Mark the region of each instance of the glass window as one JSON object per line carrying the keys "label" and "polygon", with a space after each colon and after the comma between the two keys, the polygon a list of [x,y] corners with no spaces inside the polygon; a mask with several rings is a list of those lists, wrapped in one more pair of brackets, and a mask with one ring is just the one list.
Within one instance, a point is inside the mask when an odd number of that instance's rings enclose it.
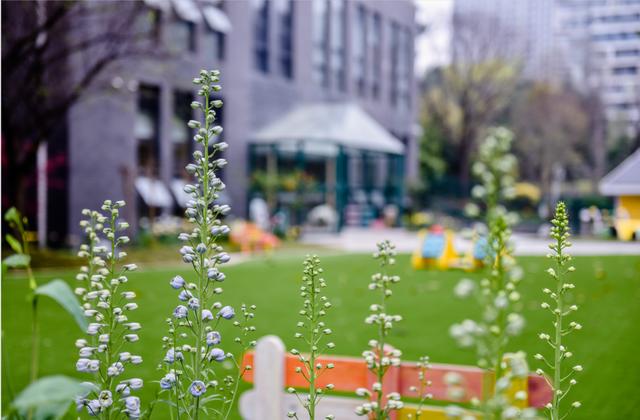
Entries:
{"label": "glass window", "polygon": [[365,91],[366,59],[366,48],[367,44],[366,33],[366,24],[367,16],[365,8],[361,5],[358,6],[355,16],[353,37],[354,77],[358,92],[361,96]]}
{"label": "glass window", "polygon": [[328,86],[328,58],[327,56],[328,50],[327,46],[329,22],[329,9],[328,0],[313,0],[312,8],[313,16],[312,28],[313,40],[313,50],[312,54],[313,70],[313,78],[316,83],[324,87]]}
{"label": "glass window", "polygon": [[378,98],[380,91],[380,85],[382,74],[382,20],[379,13],[375,13],[373,16],[370,40],[371,42],[370,48],[371,52],[372,78],[372,94],[374,98]]}
{"label": "glass window", "polygon": [[411,95],[414,47],[412,34],[410,29],[402,27],[396,23],[391,23],[391,30],[390,44],[391,74],[391,101],[392,105],[404,108],[409,108],[411,101]]}
{"label": "glass window", "polygon": [[293,9],[294,5],[294,0],[277,0],[276,7],[278,17],[280,25],[280,37],[279,41],[280,47],[280,57],[279,62],[280,66],[280,70],[283,76],[289,79],[293,79],[293,25],[294,13]]}
{"label": "glass window", "polygon": [[403,64],[403,72],[401,75],[402,80],[401,93],[401,99],[406,109],[410,108],[412,87],[413,74],[414,46],[413,38],[411,30],[409,28],[405,28],[403,32],[405,37],[402,40],[401,48],[404,54],[402,58]]}
{"label": "glass window", "polygon": [[170,52],[175,53],[180,53],[186,51],[195,52],[195,23],[175,18],[169,25],[168,47]]}
{"label": "glass window", "polygon": [[158,174],[159,141],[160,101],[160,90],[157,86],[142,85],[138,91],[138,106],[134,129],[134,133],[137,145],[137,159],[139,174],[155,178]]}
{"label": "glass window", "polygon": [[177,178],[187,178],[188,176],[184,169],[190,160],[192,130],[187,127],[186,122],[192,119],[192,109],[190,105],[193,100],[193,96],[191,92],[185,91],[175,91],[173,101],[173,116],[171,136],[171,142],[173,150],[173,176]]}
{"label": "glass window", "polygon": [[331,0],[331,35],[330,39],[331,45],[331,59],[332,75],[335,87],[343,92],[346,88],[346,68],[345,70],[346,58],[345,38],[346,30],[346,10],[344,0]]}
{"label": "glass window", "polygon": [[254,8],[254,59],[256,69],[264,73],[269,73],[269,36],[270,32],[269,21],[269,12],[270,0],[251,0]]}
{"label": "glass window", "polygon": [[398,24],[393,21],[390,26],[390,61],[391,65],[390,80],[390,96],[391,104],[395,106],[398,102],[399,92],[400,59],[400,28]]}
{"label": "glass window", "polygon": [[160,31],[160,11],[155,9],[147,8],[141,11],[135,22],[137,34],[143,37],[148,38],[155,42],[159,41]]}
{"label": "glass window", "polygon": [[225,50],[225,34],[221,32],[213,30],[207,27],[207,28],[202,39],[201,51],[204,51],[204,56],[211,59],[218,61],[224,60]]}

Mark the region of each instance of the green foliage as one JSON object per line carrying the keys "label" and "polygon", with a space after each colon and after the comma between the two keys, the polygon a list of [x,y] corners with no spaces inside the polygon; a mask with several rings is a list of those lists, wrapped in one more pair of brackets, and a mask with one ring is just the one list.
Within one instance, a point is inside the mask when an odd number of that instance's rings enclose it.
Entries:
{"label": "green foliage", "polygon": [[24,416],[32,409],[34,413],[32,418],[35,420],[56,419],[60,418],[65,414],[73,399],[77,396],[88,390],[86,385],[75,379],[60,375],[43,377],[32,383],[21,392],[12,403],[12,409]]}
{"label": "green foliage", "polygon": [[26,268],[30,265],[31,257],[25,254],[14,254],[6,258],[1,262],[8,268]]}
{"label": "green foliage", "polygon": [[72,316],[82,331],[86,330],[88,323],[78,300],[67,283],[59,279],[55,279],[37,288],[34,292],[36,296],[47,296],[54,300]]}

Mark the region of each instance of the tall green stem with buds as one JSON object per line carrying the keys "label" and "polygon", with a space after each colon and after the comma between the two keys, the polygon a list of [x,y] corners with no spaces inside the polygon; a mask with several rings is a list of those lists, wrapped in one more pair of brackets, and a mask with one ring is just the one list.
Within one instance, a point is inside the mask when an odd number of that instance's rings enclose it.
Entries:
{"label": "tall green stem with buds", "polygon": [[[566,282],[566,277],[576,269],[570,264],[571,256],[565,250],[572,245],[569,240],[569,224],[565,204],[561,201],[556,208],[550,235],[554,242],[548,246],[554,252],[547,256],[555,261],[555,267],[546,270],[555,282],[554,290],[546,288],[542,291],[551,298],[554,303],[542,302],[541,307],[552,313],[554,329],[553,334],[540,333],[538,337],[553,349],[553,361],[551,362],[541,354],[536,354],[535,358],[543,362],[550,369],[550,376],[549,380],[553,391],[553,400],[546,406],[550,420],[561,420],[568,416],[574,409],[580,407],[580,402],[574,401],[567,412],[563,414],[561,403],[573,386],[577,383],[574,376],[583,369],[581,365],[575,365],[567,372],[566,365],[563,372],[563,362],[567,359],[573,357],[573,353],[569,351],[563,341],[563,337],[576,330],[580,330],[583,326],[573,321],[566,324],[565,317],[578,309],[577,306],[569,303],[570,294],[575,287],[573,283]],[[538,369],[537,373],[542,375],[546,372],[542,369]]]}
{"label": "tall green stem with buds", "polygon": [[376,376],[376,381],[370,390],[363,388],[357,390],[358,395],[367,397],[371,400],[356,408],[356,415],[369,415],[372,419],[379,420],[388,419],[391,411],[401,409],[403,404],[398,393],[394,392],[387,395],[387,402],[384,404],[383,383],[384,377],[391,366],[399,366],[401,353],[398,349],[390,350],[386,348],[386,340],[394,324],[403,318],[399,315],[391,315],[387,313],[387,301],[393,294],[391,285],[400,282],[400,277],[395,275],[389,275],[388,267],[395,264],[396,247],[387,240],[377,244],[378,251],[374,254],[374,258],[380,262],[381,272],[374,274],[369,285],[370,290],[379,292],[379,303],[370,306],[371,314],[365,319],[365,323],[375,325],[377,329],[377,339],[370,340],[369,345],[375,350],[367,350],[362,353],[368,368]]}
{"label": "tall green stem with buds", "polygon": [[[295,338],[302,340],[308,348],[308,353],[304,354],[296,349],[292,349],[291,353],[296,356],[303,366],[296,369],[297,373],[301,374],[309,384],[309,394],[301,397],[294,388],[288,388],[289,393],[294,393],[307,412],[311,420],[316,419],[316,408],[322,397],[325,390],[318,386],[317,379],[328,369],[333,369],[333,363],[324,364],[318,362],[318,356],[327,350],[335,347],[333,342],[328,342],[322,346],[322,339],[326,336],[332,334],[332,330],[328,328],[322,319],[326,316],[326,311],[332,306],[326,296],[322,294],[322,290],[327,286],[325,279],[321,277],[323,270],[320,266],[320,260],[316,255],[305,257],[302,284],[300,288],[300,295],[303,299],[303,307],[298,314],[304,319],[296,324],[300,332],[295,333]],[[298,418],[296,412],[288,412],[288,418]],[[329,384],[324,388],[328,390],[333,389],[333,385]],[[333,415],[327,415],[325,419],[333,419]]]}
{"label": "tall green stem with buds", "polygon": [[[203,71],[192,81],[198,88],[198,94],[203,100],[191,103],[193,109],[201,112],[203,121],[191,119],[186,125],[196,131],[194,139],[198,146],[193,154],[194,162],[187,165],[185,170],[195,178],[194,184],[185,184],[184,191],[191,196],[184,214],[193,227],[192,231],[181,233],[178,238],[185,244],[180,250],[184,262],[193,267],[192,282],[176,275],[170,282],[171,287],[179,292],[178,299],[184,303],[177,306],[173,312],[173,319],[168,319],[169,335],[162,338],[166,351],[164,377],[160,380],[161,390],[170,394],[169,400],[178,420],[183,415],[193,420],[197,420],[203,414],[208,418],[225,419],[229,417],[236,397],[240,379],[249,367],[240,365],[244,352],[256,344],[247,337],[256,330],[252,323],[255,306],[241,305],[241,320],[232,322],[241,331],[232,341],[241,347],[236,354],[224,351],[218,346],[222,341],[222,334],[218,331],[226,320],[230,320],[236,316],[235,309],[214,299],[223,292],[221,284],[227,278],[220,268],[231,259],[221,246],[221,239],[229,233],[230,228],[221,221],[230,211],[230,206],[216,203],[225,185],[217,175],[217,171],[226,166],[226,160],[215,156],[227,149],[227,143],[218,140],[223,128],[216,124],[216,109],[222,108],[222,101],[214,98],[215,92],[221,91],[219,71]],[[235,375],[223,375],[214,365],[229,358],[237,370]]]}
{"label": "tall green stem with buds", "polygon": [[[507,211],[504,202],[513,196],[517,166],[516,158],[510,153],[513,137],[510,131],[504,128],[496,128],[491,131],[479,149],[478,159],[473,166],[473,172],[481,182],[472,189],[472,195],[484,208],[483,221],[487,228],[487,234],[484,248],[486,265],[489,271],[488,275],[480,281],[479,289],[472,280],[464,279],[455,287],[456,294],[460,297],[475,296],[481,306],[482,314],[479,321],[466,320],[451,327],[451,335],[463,346],[470,346],[475,344],[478,356],[478,365],[485,370],[481,408],[486,419],[500,419],[508,403],[504,395],[506,381],[499,379],[508,378],[505,369],[504,356],[510,336],[519,334],[524,324],[522,316],[517,313],[520,296],[515,287],[522,277],[520,268],[516,266],[512,247],[510,243],[511,229],[517,216]],[[480,216],[480,207],[471,203],[466,210],[473,216]]]}

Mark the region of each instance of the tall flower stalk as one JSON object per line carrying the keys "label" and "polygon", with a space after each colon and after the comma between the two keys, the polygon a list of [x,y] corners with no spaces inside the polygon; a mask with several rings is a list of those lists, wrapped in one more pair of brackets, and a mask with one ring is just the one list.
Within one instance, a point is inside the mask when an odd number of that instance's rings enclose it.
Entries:
{"label": "tall flower stalk", "polygon": [[[318,361],[318,357],[328,349],[333,349],[335,346],[333,342],[328,342],[323,345],[323,338],[332,334],[332,330],[322,321],[331,305],[327,297],[322,293],[322,289],[327,287],[326,281],[322,276],[323,270],[320,266],[320,260],[316,255],[305,257],[302,284],[300,288],[300,295],[303,299],[303,307],[298,314],[304,319],[296,324],[299,331],[295,334],[295,338],[302,340],[308,348],[308,353],[304,354],[294,348],[290,351],[304,366],[296,368],[296,372],[303,376],[309,385],[308,394],[301,396],[293,387],[287,390],[296,395],[301,404],[307,412],[311,420],[316,419],[316,409],[325,391],[333,389],[333,384],[327,384],[324,390],[317,383],[318,378],[327,370],[334,367],[332,363],[324,365]],[[296,411],[288,412],[288,418],[298,418]],[[324,419],[333,419],[333,415],[327,415]]]}
{"label": "tall flower stalk", "polygon": [[[507,211],[504,204],[506,200],[513,197],[517,165],[515,157],[510,153],[512,138],[511,132],[504,128],[497,128],[492,130],[479,149],[479,157],[473,168],[474,174],[482,181],[472,189],[472,196],[479,201],[484,208],[483,219],[488,231],[485,248],[485,263],[489,270],[488,275],[480,281],[479,288],[472,280],[464,279],[456,286],[455,291],[459,297],[474,295],[480,304],[482,313],[478,321],[466,320],[451,327],[450,333],[462,347],[475,345],[478,357],[478,365],[485,370],[481,408],[486,419],[501,419],[503,410],[509,407],[505,392],[508,386],[507,364],[503,360],[510,337],[520,333],[524,325],[524,318],[517,312],[520,296],[516,289],[517,283],[522,279],[522,270],[516,265],[510,240],[512,227],[516,219],[515,215]],[[467,210],[472,215],[481,215],[480,205],[470,204]]]}
{"label": "tall flower stalk", "polygon": [[[554,327],[552,334],[540,333],[538,337],[553,349],[553,361],[549,360],[541,354],[536,354],[535,358],[543,362],[549,370],[549,381],[553,391],[553,400],[546,406],[550,420],[560,420],[566,417],[576,408],[580,407],[581,403],[577,401],[572,402],[568,410],[563,412],[561,403],[576,383],[574,376],[583,369],[581,365],[573,365],[569,370],[564,362],[574,356],[563,341],[563,337],[582,328],[581,324],[572,321],[567,324],[566,317],[578,309],[576,305],[570,304],[569,299],[575,285],[566,281],[567,276],[576,269],[570,264],[571,257],[565,250],[572,245],[569,240],[569,223],[565,204],[561,201],[556,207],[550,235],[554,242],[548,246],[554,252],[547,256],[555,261],[555,267],[549,268],[547,272],[555,282],[553,290],[545,287],[543,291],[554,303],[543,302],[540,306],[552,314]],[[542,369],[538,369],[537,373],[542,375],[546,371]]]}
{"label": "tall flower stalk", "polygon": [[[427,372],[431,367],[428,356],[422,356],[416,364],[418,371],[418,386],[413,386],[409,389],[413,392],[417,393],[418,403],[414,419],[419,420],[422,416],[423,412],[422,411],[426,402],[427,401],[433,398],[432,394],[428,392],[428,387],[432,384],[430,380],[427,379]],[[412,418],[411,413],[407,417]]]}
{"label": "tall flower stalk", "polygon": [[75,293],[82,298],[84,313],[90,320],[86,338],[80,338],[75,342],[80,356],[75,366],[78,372],[92,374],[91,389],[88,394],[78,397],[76,401],[78,411],[85,407],[88,414],[104,419],[115,418],[123,414],[136,420],[141,414],[139,397],[130,395],[132,391],[139,390],[144,382],[138,378],[122,379],[126,366],[142,364],[142,358],[125,350],[129,343],[138,341],[137,331],[141,328],[140,323],[129,321],[129,314],[138,307],[134,300],[136,294],[123,288],[128,281],[127,273],[133,271],[137,268],[135,264],[121,264],[121,260],[127,256],[120,248],[129,241],[129,237],[119,234],[130,226],[119,218],[119,210],[125,205],[124,201],[113,202],[106,199],[100,211],[83,210],[83,214],[86,218],[80,222],[89,242],[81,246],[78,256],[86,259],[87,263],[76,277],[83,285],[75,289]]}
{"label": "tall flower stalk", "polygon": [[[225,351],[219,346],[224,338],[219,330],[227,320],[233,319],[236,315],[233,307],[223,304],[215,298],[224,292],[220,286],[227,276],[219,269],[231,259],[220,244],[222,237],[229,233],[229,228],[220,220],[230,212],[230,206],[215,203],[225,185],[215,172],[227,165],[226,160],[215,156],[227,148],[227,144],[218,140],[223,128],[216,124],[216,109],[221,108],[223,102],[212,98],[213,94],[221,90],[219,83],[219,71],[203,71],[193,81],[202,100],[192,102],[192,109],[202,112],[202,121],[192,119],[187,125],[196,131],[194,139],[199,148],[193,154],[194,161],[186,166],[187,172],[195,177],[195,183],[186,185],[183,190],[192,197],[185,212],[186,217],[193,226],[192,232],[179,234],[179,239],[185,243],[180,250],[184,262],[190,265],[193,270],[190,280],[176,275],[170,282],[171,287],[180,292],[178,298],[181,302],[174,310],[172,316],[168,321],[170,334],[163,338],[166,354],[164,360],[164,375],[160,382],[161,387],[168,396],[172,416],[197,420],[203,413],[206,418],[226,419],[230,414],[237,392],[240,378],[249,367],[240,365],[244,351],[256,344],[248,338],[256,328],[251,324],[254,315],[254,306],[241,305],[241,317],[233,323],[240,331],[232,341],[241,347],[237,355]],[[236,375],[225,374],[220,362],[230,359],[236,370]]]}
{"label": "tall flower stalk", "polygon": [[373,350],[364,351],[363,355],[368,368],[376,377],[371,390],[364,388],[357,389],[357,393],[361,396],[367,397],[371,400],[356,408],[356,415],[369,415],[371,419],[379,420],[388,419],[392,411],[402,408],[403,404],[398,393],[393,392],[386,395],[386,403],[383,392],[383,383],[385,375],[391,366],[400,366],[401,351],[387,348],[387,338],[395,322],[401,321],[401,315],[388,315],[387,301],[393,294],[391,286],[399,282],[401,277],[394,275],[390,275],[388,271],[389,267],[395,264],[395,246],[388,241],[384,241],[377,244],[378,251],[372,256],[380,262],[381,272],[374,274],[368,288],[379,294],[379,303],[371,304],[370,309],[371,313],[365,320],[366,324],[375,325],[377,330],[377,339],[369,340],[369,345]]}

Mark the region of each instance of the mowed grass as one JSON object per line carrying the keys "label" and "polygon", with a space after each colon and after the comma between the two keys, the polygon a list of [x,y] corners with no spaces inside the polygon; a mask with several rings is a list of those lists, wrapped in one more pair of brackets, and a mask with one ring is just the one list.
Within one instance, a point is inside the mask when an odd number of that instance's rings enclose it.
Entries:
{"label": "mowed grass", "polygon": [[[568,337],[566,341],[575,354],[575,362],[585,366],[570,399],[580,399],[584,406],[572,415],[572,419],[623,419],[640,418],[640,257],[581,257],[575,259],[576,272],[573,279],[577,287],[573,300],[581,307],[575,319],[584,325],[583,330]],[[464,276],[478,278],[481,274],[454,272],[412,271],[407,254],[398,257],[397,272],[403,278],[390,302],[390,312],[401,314],[405,319],[392,331],[391,343],[403,351],[405,360],[415,360],[422,355],[429,355],[434,362],[474,364],[474,350],[457,348],[447,332],[451,324],[477,315],[477,308],[472,302],[453,298],[452,289],[458,279]],[[292,337],[301,303],[297,293],[301,268],[301,257],[276,257],[269,259],[259,259],[228,267],[224,302],[236,305],[245,302],[257,305],[256,320],[259,335],[275,334],[283,338],[289,348],[298,345]],[[367,346],[367,340],[373,336],[372,327],[363,324],[369,305],[375,298],[367,289],[369,277],[378,268],[369,255],[347,255],[322,258],[328,285],[327,292],[334,306],[326,322],[335,331],[336,354],[358,356]],[[131,276],[129,285],[138,295],[139,310],[129,318],[143,324],[139,342],[129,346],[129,351],[143,355],[144,365],[127,370],[127,376],[139,376],[147,381],[141,398],[148,403],[158,386],[151,381],[161,376],[157,366],[163,355],[161,340],[166,330],[165,320],[177,303],[175,291],[168,286],[169,279],[177,273],[187,277],[190,271],[144,269]],[[2,393],[3,407],[9,402],[10,393],[25,387],[28,376],[31,316],[27,299],[28,287],[24,278],[9,275],[2,281],[2,322],[4,349]],[[82,335],[70,317],[49,300],[43,299],[40,309],[42,334],[41,349],[41,375],[57,373],[75,376],[74,365],[77,358],[74,340]],[[528,323],[522,335],[511,342],[509,350],[526,350],[532,370],[538,367],[531,355],[549,350],[536,338],[538,332],[551,330],[550,315],[539,309],[543,287],[550,286],[550,278],[544,273],[549,262],[543,257],[519,258],[526,274],[520,288],[523,297],[522,310]],[[40,275],[39,282],[54,278],[74,279],[74,272]],[[160,406],[152,418],[168,418]]]}

